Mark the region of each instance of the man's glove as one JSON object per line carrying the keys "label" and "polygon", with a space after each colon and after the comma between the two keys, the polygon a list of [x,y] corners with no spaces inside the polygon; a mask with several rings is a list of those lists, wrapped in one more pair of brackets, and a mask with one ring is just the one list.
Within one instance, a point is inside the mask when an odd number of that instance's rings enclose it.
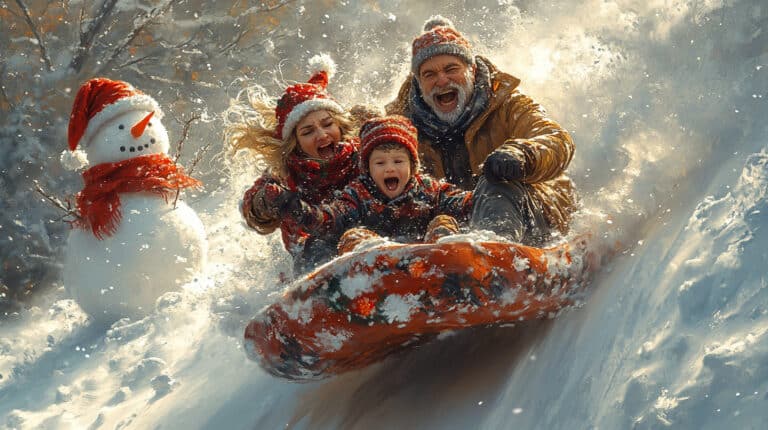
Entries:
{"label": "man's glove", "polygon": [[483,174],[490,182],[512,181],[524,179],[524,161],[514,154],[503,150],[498,150],[488,155],[483,166]]}

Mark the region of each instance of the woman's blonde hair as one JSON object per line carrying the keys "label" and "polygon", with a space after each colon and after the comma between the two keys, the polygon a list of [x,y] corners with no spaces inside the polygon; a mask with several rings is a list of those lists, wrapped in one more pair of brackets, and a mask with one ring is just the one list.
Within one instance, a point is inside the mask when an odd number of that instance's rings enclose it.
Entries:
{"label": "woman's blonde hair", "polygon": [[[292,132],[286,141],[274,137],[277,121],[275,114],[276,99],[268,94],[264,88],[258,85],[252,85],[240,91],[236,99],[231,102],[230,107],[224,112],[224,134],[225,146],[230,156],[243,149],[251,150],[262,159],[271,171],[283,178],[287,177],[287,161],[289,156],[298,144],[295,132]],[[356,125],[347,112],[339,113],[328,111],[330,115],[339,125],[341,132],[341,140],[346,141],[356,134]]]}

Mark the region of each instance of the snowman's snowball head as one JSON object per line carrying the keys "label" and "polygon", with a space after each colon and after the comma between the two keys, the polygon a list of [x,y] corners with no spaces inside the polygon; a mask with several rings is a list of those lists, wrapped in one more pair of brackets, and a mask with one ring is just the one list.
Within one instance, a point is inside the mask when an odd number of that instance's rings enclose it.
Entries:
{"label": "snowman's snowball head", "polygon": [[154,117],[150,118],[140,135],[135,138],[131,130],[149,115],[151,111],[138,109],[124,112],[104,122],[93,134],[84,147],[91,165],[95,165],[103,163],[116,162],[143,155],[159,153],[168,153],[170,146],[168,132],[160,119]]}

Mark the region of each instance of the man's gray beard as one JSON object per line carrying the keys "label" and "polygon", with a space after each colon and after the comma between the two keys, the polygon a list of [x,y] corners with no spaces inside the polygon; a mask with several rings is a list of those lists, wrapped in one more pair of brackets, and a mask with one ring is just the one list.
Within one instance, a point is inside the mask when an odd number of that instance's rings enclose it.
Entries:
{"label": "man's gray beard", "polygon": [[456,122],[464,111],[473,91],[473,83],[469,78],[464,86],[451,82],[447,88],[457,90],[457,105],[451,112],[443,112],[438,109],[435,99],[435,94],[446,89],[445,87],[439,88],[433,88],[431,92],[424,97],[425,101],[439,119],[447,124],[452,125]]}

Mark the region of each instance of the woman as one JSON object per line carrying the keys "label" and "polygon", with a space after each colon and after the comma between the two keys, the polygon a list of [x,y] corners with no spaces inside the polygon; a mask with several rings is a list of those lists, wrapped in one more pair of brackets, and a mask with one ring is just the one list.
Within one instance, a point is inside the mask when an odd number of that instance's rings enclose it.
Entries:
{"label": "woman", "polygon": [[307,82],[288,86],[276,105],[262,87],[254,86],[247,91],[248,100],[231,107],[225,117],[225,140],[232,153],[242,149],[253,150],[268,166],[251,188],[246,191],[241,204],[241,211],[248,225],[261,234],[269,234],[279,227],[285,247],[294,259],[294,273],[303,273],[336,255],[337,236],[311,236],[293,221],[279,217],[279,208],[292,191],[311,204],[320,204],[332,198],[334,191],[342,189],[346,184],[359,175],[358,156],[359,141],[355,136],[355,126],[349,114],[325,91],[334,65],[329,56],[314,56],[309,62],[317,70]]}

